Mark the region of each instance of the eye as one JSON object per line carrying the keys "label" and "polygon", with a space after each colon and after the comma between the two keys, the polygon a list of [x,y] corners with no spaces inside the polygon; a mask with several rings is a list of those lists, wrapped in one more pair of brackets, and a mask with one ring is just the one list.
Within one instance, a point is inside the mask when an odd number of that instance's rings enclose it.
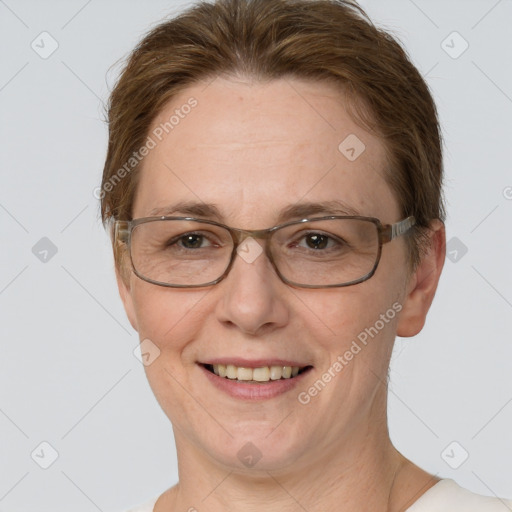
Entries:
{"label": "eye", "polygon": [[306,244],[309,248],[317,250],[320,249],[324,249],[328,247],[330,241],[329,237],[323,234],[316,233],[312,233],[307,235],[303,238]]}
{"label": "eye", "polygon": [[191,233],[192,234],[187,234],[180,237],[179,241],[183,247],[187,248],[192,249],[200,248],[205,240],[205,239],[202,235]]}
{"label": "eye", "polygon": [[169,247],[176,246],[180,247],[184,249],[200,249],[212,247],[216,246],[218,244],[213,243],[209,238],[202,234],[198,233],[184,233],[184,234],[174,237],[170,239],[167,245]]}
{"label": "eye", "polygon": [[305,247],[309,249],[319,250],[329,249],[341,244],[337,241],[336,241],[331,237],[323,233],[318,233],[313,232],[305,234],[301,237],[296,245],[300,247]]}

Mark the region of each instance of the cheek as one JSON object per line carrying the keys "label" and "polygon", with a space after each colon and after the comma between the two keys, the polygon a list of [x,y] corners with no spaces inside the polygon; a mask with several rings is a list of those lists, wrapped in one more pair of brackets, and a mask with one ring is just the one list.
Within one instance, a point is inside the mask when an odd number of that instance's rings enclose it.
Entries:
{"label": "cheek", "polygon": [[340,340],[351,340],[377,321],[381,315],[391,309],[386,327],[394,324],[396,315],[393,306],[399,296],[398,290],[393,287],[392,283],[381,283],[373,278],[367,281],[351,287],[319,290],[319,293],[303,292],[298,293],[303,312],[297,312],[305,315],[311,328],[315,330],[321,338],[332,338]]}
{"label": "cheek", "polygon": [[197,318],[201,313],[200,302],[209,291],[185,290],[179,290],[157,286],[141,281],[132,288],[133,303],[139,329],[139,335],[141,340],[148,338],[162,351],[180,351],[188,338],[189,340],[202,323]]}
{"label": "cheek", "polygon": [[[302,309],[307,330],[314,336],[316,345],[323,353],[321,365],[321,372],[331,371],[340,375],[341,379],[336,379],[337,385],[333,386],[332,391],[344,395],[347,391],[367,393],[380,380],[385,380],[396,333],[396,326],[401,307],[399,289],[390,274],[382,273],[386,278],[386,282],[376,277],[352,287],[327,290],[322,290],[316,294],[303,294],[300,298],[304,305]],[[338,368],[331,368],[335,361],[339,362]]]}
{"label": "cheek", "polygon": [[[186,416],[183,412],[185,408],[184,403],[189,395],[183,390],[188,388],[189,372],[195,364],[193,355],[191,351],[192,341],[199,338],[199,331],[204,322],[205,312],[203,299],[208,292],[204,290],[178,290],[156,286],[149,283],[142,282],[136,284],[132,291],[132,296],[139,329],[142,349],[145,342],[150,349],[152,360],[144,368],[148,381],[157,400],[172,422],[178,426],[182,423],[180,417]],[[193,414],[201,415],[197,411]]]}

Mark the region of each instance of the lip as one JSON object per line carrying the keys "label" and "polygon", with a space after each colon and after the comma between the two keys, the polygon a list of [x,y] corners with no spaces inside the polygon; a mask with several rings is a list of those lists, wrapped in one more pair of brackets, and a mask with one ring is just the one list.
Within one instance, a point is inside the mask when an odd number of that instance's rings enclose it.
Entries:
{"label": "lip", "polygon": [[303,363],[291,360],[277,359],[256,359],[250,360],[238,357],[234,357],[232,358],[218,358],[197,362],[200,364],[205,365],[210,364],[208,365],[221,364],[226,365],[230,364],[238,367],[253,368],[258,368],[268,366],[296,366],[302,368],[308,366],[312,366],[307,363]]}
{"label": "lip", "polygon": [[[287,366],[310,366],[305,371],[292,378],[278,380],[261,383],[250,383],[234,380],[219,376],[209,371],[204,364],[197,364],[205,376],[215,387],[233,398],[248,401],[259,401],[271,399],[292,390],[300,384],[313,367],[309,365],[289,364],[284,364]],[[247,365],[246,367],[255,367],[267,366],[268,359],[262,364],[258,361],[258,366],[252,366],[255,362],[253,359],[251,366]],[[234,364],[233,361],[240,361],[240,359],[230,359],[228,364]],[[227,364],[223,362],[204,363],[207,364]],[[225,358],[217,361],[227,361]],[[277,360],[272,360],[273,364]],[[236,366],[244,366],[240,364]]]}

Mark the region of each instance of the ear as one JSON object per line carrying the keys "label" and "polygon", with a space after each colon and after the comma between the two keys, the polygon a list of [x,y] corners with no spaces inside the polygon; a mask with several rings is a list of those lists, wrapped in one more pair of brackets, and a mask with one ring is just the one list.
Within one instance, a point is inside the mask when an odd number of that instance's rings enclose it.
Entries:
{"label": "ear", "polygon": [[411,337],[419,333],[422,329],[435,294],[445,259],[446,243],[445,227],[442,221],[437,219],[431,222],[429,231],[430,245],[426,253],[422,258],[417,268],[410,277],[407,286],[406,295],[403,301],[403,307],[397,325],[397,335],[403,337]]}
{"label": "ear", "polygon": [[124,306],[125,311],[130,322],[130,323],[135,331],[138,331],[138,329],[133,301],[130,284],[130,276],[125,272],[119,269],[116,264],[115,270],[117,283],[120,296]]}

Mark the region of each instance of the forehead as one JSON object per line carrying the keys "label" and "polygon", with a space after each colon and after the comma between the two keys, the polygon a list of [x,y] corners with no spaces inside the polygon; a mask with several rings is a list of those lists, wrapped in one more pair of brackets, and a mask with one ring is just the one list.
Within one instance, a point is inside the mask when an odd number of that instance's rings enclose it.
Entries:
{"label": "forehead", "polygon": [[384,178],[386,163],[384,146],[379,139],[362,128],[348,114],[342,93],[329,84],[292,79],[281,79],[264,83],[217,77],[212,83],[195,84],[170,101],[155,119],[149,133],[155,144],[143,161],[134,208],[134,217],[149,215],[150,210],[181,202],[202,202],[216,205],[225,221],[243,223],[246,228],[271,224],[282,209],[301,202],[341,201],[361,214],[378,217],[385,221],[394,220],[398,213],[398,206]]}

